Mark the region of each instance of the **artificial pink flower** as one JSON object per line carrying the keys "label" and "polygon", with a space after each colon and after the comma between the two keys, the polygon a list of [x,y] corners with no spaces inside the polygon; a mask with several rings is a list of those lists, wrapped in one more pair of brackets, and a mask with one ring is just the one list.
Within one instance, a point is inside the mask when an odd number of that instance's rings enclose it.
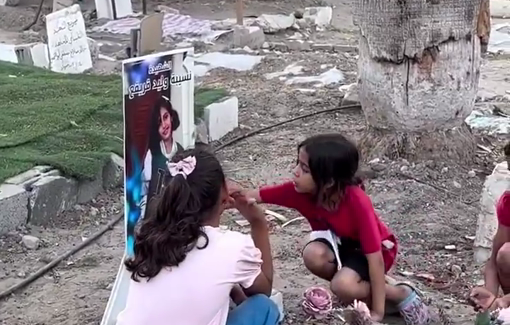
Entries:
{"label": "artificial pink flower", "polygon": [[330,293],[326,289],[319,287],[313,287],[306,290],[304,294],[304,299],[302,303],[302,307],[307,314],[317,319],[323,318],[331,312],[332,308],[332,299]]}

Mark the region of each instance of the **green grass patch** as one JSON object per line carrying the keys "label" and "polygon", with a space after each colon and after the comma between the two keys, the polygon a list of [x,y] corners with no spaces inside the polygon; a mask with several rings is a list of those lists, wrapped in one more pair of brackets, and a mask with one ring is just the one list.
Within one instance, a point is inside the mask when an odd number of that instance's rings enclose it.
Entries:
{"label": "green grass patch", "polygon": [[[38,165],[50,165],[62,171],[65,175],[81,179],[93,179],[112,152],[123,155],[123,121],[121,80],[119,76],[73,75],[58,74],[45,70],[32,67],[0,62],[0,182]],[[196,88],[195,105],[196,116],[203,117],[203,111],[206,106],[226,96],[224,89],[206,89]]]}
{"label": "green grass patch", "polygon": [[194,94],[194,111],[195,121],[200,118],[203,119],[204,117],[204,109],[210,104],[218,101],[228,96],[228,92],[222,88],[210,88],[204,87],[202,88],[196,88]]}

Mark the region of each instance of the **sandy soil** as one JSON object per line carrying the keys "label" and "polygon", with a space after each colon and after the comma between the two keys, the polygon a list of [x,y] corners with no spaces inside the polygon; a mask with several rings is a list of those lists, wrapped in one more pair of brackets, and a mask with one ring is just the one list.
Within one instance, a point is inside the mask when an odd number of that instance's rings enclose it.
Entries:
{"label": "sandy soil", "polygon": [[[472,263],[472,240],[475,233],[479,196],[484,177],[491,171],[494,157],[481,156],[477,165],[467,166],[461,162],[441,161],[389,161],[381,156],[379,161],[364,164],[370,175],[366,182],[367,190],[382,218],[396,232],[401,244],[401,251],[394,275],[416,282],[435,308],[442,307],[454,324],[473,324],[472,309],[465,305],[465,297],[470,287],[481,279],[480,267]],[[0,302],[0,324],[5,325],[86,325],[99,324],[122,256],[123,244],[123,229],[121,222],[97,241],[21,291]],[[303,94],[277,80],[265,80],[263,73],[281,71],[282,67],[300,60],[309,72],[325,71],[321,65],[333,64],[346,73],[346,82],[355,82],[356,60],[352,55],[302,52],[289,54],[269,54],[254,71],[239,73],[217,69],[204,79],[204,84],[220,84],[235,93],[240,101],[240,128],[234,135],[308,112],[337,107],[341,99],[336,87],[321,88],[315,95]],[[362,113],[356,110],[346,110],[298,121],[242,141],[218,153],[230,177],[252,186],[276,182],[288,176],[295,159],[297,143],[308,135],[324,132],[342,132],[355,140],[359,139],[366,126]],[[30,227],[0,238],[0,292],[25,278],[56,256],[70,249],[105,225],[122,206],[122,191],[118,190],[101,196],[89,205],[80,205],[64,215],[58,228],[45,229]],[[306,287],[317,284],[328,286],[307,272],[301,260],[301,250],[307,239],[309,227],[304,221],[297,221],[283,228],[279,222],[272,221],[271,237],[275,262],[276,288],[282,291],[287,314],[285,324],[304,324],[306,319],[300,307],[301,297]],[[216,2],[206,5],[190,1],[180,1],[171,5],[187,13],[218,18],[234,17],[230,2]],[[0,29],[15,30],[30,20],[36,0],[25,0],[33,2],[30,8],[0,8]],[[324,38],[334,38],[338,31],[353,35],[345,1],[336,1],[334,29],[322,34]],[[263,2],[249,1],[247,13],[290,12],[298,6],[293,2]],[[38,250],[28,250],[19,242],[22,234],[30,234],[41,238],[42,244]],[[234,222],[240,216],[226,215],[223,223],[232,229],[246,231]],[[342,324],[337,318],[308,322],[306,324]],[[299,216],[294,212],[275,207],[270,208],[290,218]],[[13,19],[4,15],[5,10],[26,18]],[[476,177],[467,176],[470,170],[476,170]],[[297,3],[303,7],[311,3],[302,0]],[[447,250],[446,245],[455,245],[455,249]],[[388,324],[397,324],[398,320],[389,320]]]}

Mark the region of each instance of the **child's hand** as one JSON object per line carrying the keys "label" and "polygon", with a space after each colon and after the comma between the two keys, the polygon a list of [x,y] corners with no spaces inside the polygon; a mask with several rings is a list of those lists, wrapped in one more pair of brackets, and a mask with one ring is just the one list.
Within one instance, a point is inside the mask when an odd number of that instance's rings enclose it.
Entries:
{"label": "child's hand", "polygon": [[252,225],[255,223],[266,222],[265,214],[262,208],[255,203],[253,199],[248,198],[244,190],[240,190],[236,191],[229,193],[231,198],[235,201],[233,203],[233,207],[237,209],[243,216]]}
{"label": "child's hand", "polygon": [[233,195],[236,195],[237,197],[241,195],[245,196],[245,200],[250,204],[256,204],[256,199],[252,198],[247,195],[247,191],[244,189],[238,184],[233,181],[229,180],[227,180],[227,189],[230,196],[233,197]]}
{"label": "child's hand", "polygon": [[470,299],[475,308],[475,310],[483,310],[483,311],[487,310],[493,306],[497,299],[496,298],[491,292],[483,287],[477,287],[472,290],[472,291],[470,295]]}

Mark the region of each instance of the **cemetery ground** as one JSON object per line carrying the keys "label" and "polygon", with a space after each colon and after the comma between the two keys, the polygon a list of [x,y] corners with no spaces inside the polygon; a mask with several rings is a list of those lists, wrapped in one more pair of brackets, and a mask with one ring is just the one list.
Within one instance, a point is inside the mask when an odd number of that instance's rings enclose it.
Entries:
{"label": "cemetery ground", "polygon": [[[424,291],[434,309],[442,308],[455,324],[473,324],[473,310],[464,303],[470,288],[482,279],[482,267],[473,263],[473,238],[475,234],[481,188],[485,177],[492,171],[494,161],[501,161],[501,141],[494,137],[478,136],[476,140],[488,150],[480,151],[473,166],[457,161],[390,161],[384,157],[363,163],[367,189],[380,216],[398,236],[401,250],[394,276],[412,281]],[[122,120],[120,77],[60,76],[22,67],[0,64],[0,98],[16,101],[18,109],[3,113],[10,104],[1,102],[0,130],[21,130],[13,135],[0,134],[0,167],[0,180],[36,163],[50,163],[77,177],[86,177],[89,160],[100,161],[105,152],[121,150]],[[9,297],[0,300],[0,325],[86,325],[99,324],[111,290],[124,249],[122,221],[89,246],[64,261],[42,277]],[[307,74],[317,75],[334,66],[344,73],[346,85],[356,81],[356,56],[352,53],[307,52],[296,51],[288,53],[268,53],[254,70],[242,72],[224,69],[214,69],[200,81],[209,87],[222,87],[239,98],[239,128],[229,138],[306,113],[338,107],[342,99],[337,85],[313,88],[306,85],[287,85],[278,78],[266,79],[266,73],[280,72],[288,65],[298,62]],[[104,193],[88,204],[79,204],[59,217],[59,223],[49,228],[30,226],[0,237],[0,292],[26,278],[58,256],[70,250],[105,226],[123,208],[121,188]],[[341,132],[355,140],[360,139],[366,126],[361,110],[349,109],[302,119],[243,140],[218,152],[228,176],[251,187],[280,181],[289,176],[296,157],[296,144],[307,136],[323,132]],[[300,308],[301,298],[306,288],[316,284],[328,286],[307,271],[302,263],[301,250],[308,237],[309,225],[299,219],[283,227],[279,220],[271,220],[271,237],[275,268],[275,288],[283,292],[286,315],[284,324],[343,324],[335,315],[322,321],[308,320]],[[510,87],[506,80],[510,75],[508,61],[496,59],[487,62],[482,69],[481,89],[496,92],[500,99]],[[345,1],[338,1],[333,20],[334,29],[319,34],[325,44],[344,32],[355,40],[355,34],[345,24]],[[30,7],[28,15],[14,17],[0,13],[0,28],[15,29],[30,22],[34,8]],[[237,223],[242,218],[234,213],[226,213],[222,223],[231,229],[246,232],[247,228]],[[40,239],[37,249],[29,249],[20,239],[27,233]],[[300,217],[297,213],[286,209],[268,206],[289,219]],[[178,2],[189,13],[199,9],[190,2]],[[296,5],[284,0],[285,12],[291,12]],[[223,14],[220,7],[217,18],[234,17],[233,12]],[[0,7],[21,14],[21,7]],[[252,0],[248,6],[264,6]],[[312,2],[300,1],[304,7]],[[481,106],[492,103],[477,103]]]}
{"label": "cemetery ground", "polygon": [[[484,145],[493,148],[492,153],[481,153],[477,165],[469,166],[453,161],[390,161],[384,158],[364,163],[367,189],[380,215],[399,237],[401,251],[395,275],[415,282],[424,291],[434,307],[443,307],[455,324],[472,324],[472,309],[465,305],[465,296],[471,286],[482,278],[480,267],[472,264],[472,241],[475,231],[480,191],[485,175],[491,172],[493,160],[499,159],[499,143],[496,139],[480,138]],[[123,228],[121,223],[86,248],[62,262],[53,270],[0,303],[0,319],[5,325],[62,324],[99,324],[110,293],[123,252]],[[303,93],[275,79],[268,80],[263,76],[269,72],[281,71],[281,67],[298,60],[311,71],[334,60],[341,71],[354,71],[356,62],[353,55],[301,52],[286,56],[269,55],[252,71],[244,72],[216,69],[204,78],[203,83],[211,86],[220,85],[240,98],[240,128],[231,137],[308,112],[338,107],[342,96],[336,87],[318,88],[315,94]],[[0,238],[0,292],[24,279],[59,255],[71,249],[106,225],[122,208],[122,189],[102,194],[89,204],[78,205],[60,217],[59,224],[47,229],[29,226]],[[320,115],[288,124],[249,138],[222,150],[218,154],[229,176],[249,186],[273,183],[288,177],[295,160],[296,144],[306,136],[321,132],[341,132],[358,141],[366,126],[361,111],[351,109]],[[286,312],[285,324],[303,324],[307,318],[301,310],[300,303],[303,291],[313,284],[327,285],[308,273],[301,262],[301,251],[310,227],[301,219],[284,226],[274,219],[271,223],[271,236],[275,266],[275,287],[283,293]],[[248,231],[236,222],[241,216],[226,213],[223,223],[232,230]],[[30,234],[40,239],[38,249],[28,249],[21,241],[22,234]],[[103,102],[110,100],[105,87],[96,87],[88,91],[103,96]],[[343,324],[333,316],[327,320],[306,322],[310,324]],[[279,208],[269,207],[291,219],[298,216],[295,212]],[[74,122],[68,121],[70,134],[84,122],[76,117]],[[60,102],[65,102],[63,84],[54,94]],[[354,81],[354,76],[346,73],[347,83]],[[103,79],[106,85],[110,82],[107,76]],[[84,106],[76,113],[84,114]],[[8,64],[5,69],[14,69]]]}

